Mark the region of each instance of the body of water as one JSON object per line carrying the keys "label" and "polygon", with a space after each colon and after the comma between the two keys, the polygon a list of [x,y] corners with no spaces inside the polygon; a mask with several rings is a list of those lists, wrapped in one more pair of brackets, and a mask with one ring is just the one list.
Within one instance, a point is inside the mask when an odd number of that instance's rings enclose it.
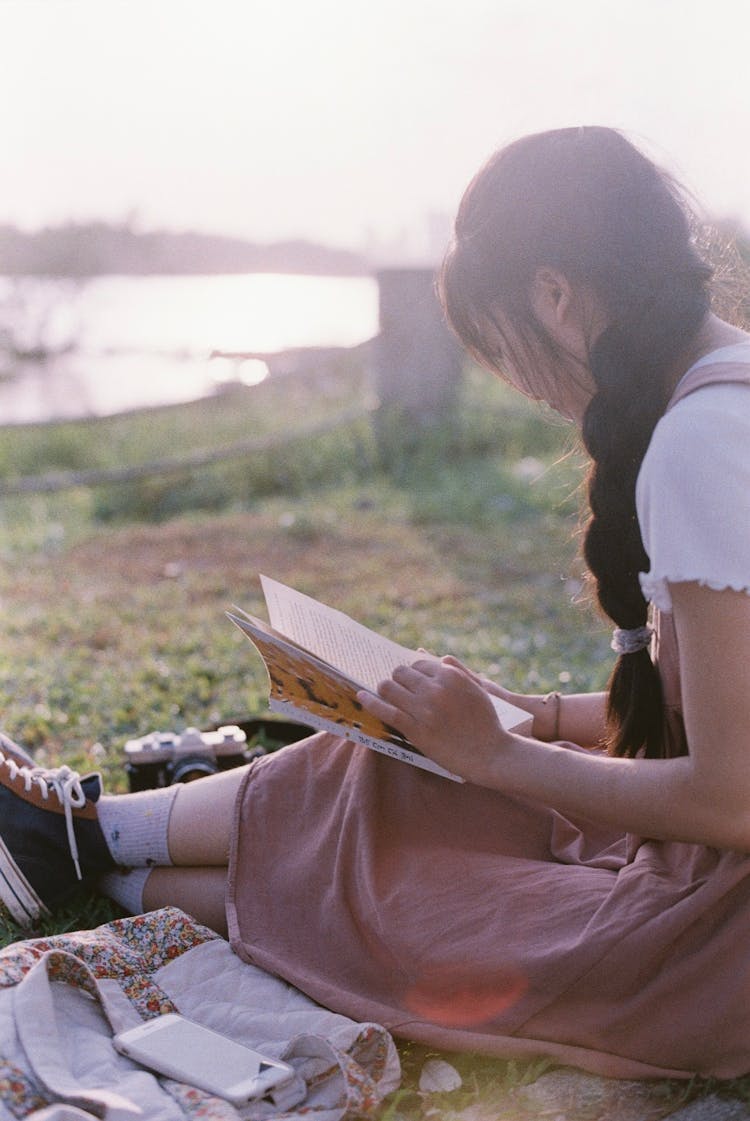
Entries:
{"label": "body of water", "polygon": [[[15,345],[29,353],[21,362],[0,356],[0,425],[55,419],[105,415],[133,408],[191,400],[214,392],[218,384],[232,378],[257,382],[266,372],[261,363],[236,363],[210,357],[213,350],[274,352],[305,346],[353,346],[375,335],[378,325],[378,294],[376,281],[366,278],[256,274],[205,276],[100,277],[82,281],[27,278],[20,280],[0,279],[0,329],[9,327]],[[42,359],[42,350],[56,355]]]}

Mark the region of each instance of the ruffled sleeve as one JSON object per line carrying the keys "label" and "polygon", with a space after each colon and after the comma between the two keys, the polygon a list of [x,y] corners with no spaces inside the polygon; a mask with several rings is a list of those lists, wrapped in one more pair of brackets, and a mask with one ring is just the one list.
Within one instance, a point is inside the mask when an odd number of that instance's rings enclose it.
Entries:
{"label": "ruffled sleeve", "polygon": [[672,610],[668,582],[696,581],[711,588],[750,592],[750,386],[741,384],[720,384],[701,388],[678,403],[658,422],[637,480],[636,499],[639,524],[650,563],[650,571],[638,574],[645,597],[663,611]]}

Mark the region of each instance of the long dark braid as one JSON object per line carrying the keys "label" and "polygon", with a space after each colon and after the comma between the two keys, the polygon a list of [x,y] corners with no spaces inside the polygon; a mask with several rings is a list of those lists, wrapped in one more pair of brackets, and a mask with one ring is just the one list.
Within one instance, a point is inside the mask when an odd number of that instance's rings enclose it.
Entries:
{"label": "long dark braid", "polygon": [[[459,208],[454,241],[442,268],[441,292],[448,319],[471,352],[484,364],[501,373],[510,355],[514,385],[555,402],[550,373],[538,373],[533,359],[543,348],[551,358],[559,357],[532,312],[529,295],[535,272],[544,265],[560,271],[571,281],[590,286],[606,310],[611,325],[593,342],[588,365],[597,389],[584,416],[583,439],[592,461],[588,490],[590,514],[583,551],[595,583],[601,608],[620,629],[631,630],[647,623],[647,607],[637,575],[649,567],[636,516],[635,495],[636,478],[657,421],[663,414],[683,355],[702,324],[710,304],[706,285],[712,273],[694,248],[688,212],[672,181],[615,130],[594,127],[558,130],[524,138],[496,154],[470,185]],[[614,754],[662,754],[663,714],[660,680],[647,650],[619,657],[610,682],[608,746]]]}
{"label": "long dark braid", "polygon": [[[598,339],[592,351],[590,366],[597,388],[583,420],[582,437],[593,462],[588,481],[590,516],[584,543],[584,556],[596,583],[599,605],[617,627],[628,630],[646,625],[648,609],[637,574],[650,568],[637,519],[635,496],[637,476],[655,426],[665,409],[672,388],[666,374],[706,315],[705,271],[703,265],[676,290],[674,284],[652,294],[629,331],[628,324],[607,329]],[[643,748],[648,757],[663,754],[663,702],[660,678],[647,649],[619,656],[610,681],[608,699],[609,749],[617,755],[633,755]]]}

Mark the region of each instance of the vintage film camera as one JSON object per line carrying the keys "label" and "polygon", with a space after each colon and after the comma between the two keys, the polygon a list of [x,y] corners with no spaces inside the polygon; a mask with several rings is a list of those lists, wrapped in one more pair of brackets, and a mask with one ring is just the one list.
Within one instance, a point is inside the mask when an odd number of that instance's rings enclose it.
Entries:
{"label": "vintage film camera", "polygon": [[140,738],[128,741],[125,746],[126,761],[125,765],[131,792],[188,782],[206,775],[239,766],[250,760],[251,754],[247,749],[246,733],[237,725],[225,725],[214,731],[202,732],[195,728],[189,728],[182,733],[154,731]]}
{"label": "vintage film camera", "polygon": [[287,721],[256,719],[250,719],[237,724],[225,725],[205,732],[191,727],[181,733],[154,731],[142,737],[129,740],[125,745],[125,767],[131,792],[189,782],[207,775],[241,766],[258,756],[299,739],[310,733],[307,727]]}

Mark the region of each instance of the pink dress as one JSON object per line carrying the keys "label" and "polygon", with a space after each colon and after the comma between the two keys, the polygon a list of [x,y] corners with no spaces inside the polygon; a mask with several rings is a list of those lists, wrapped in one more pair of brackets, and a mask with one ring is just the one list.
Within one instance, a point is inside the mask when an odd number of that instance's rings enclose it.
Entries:
{"label": "pink dress", "polygon": [[[554,810],[469,784],[458,785],[325,733],[264,758],[250,768],[237,800],[227,911],[232,947],[242,958],[281,976],[323,1005],[359,1020],[379,1022],[397,1035],[446,1049],[475,1050],[504,1057],[543,1055],[601,1074],[619,1077],[740,1076],[750,1069],[750,855],[686,843],[654,841],[565,818]],[[676,746],[682,735],[677,653],[670,615],[660,616],[655,651],[667,694],[669,740]],[[680,395],[715,381],[750,381],[750,366],[711,366],[697,370],[680,384]]]}

